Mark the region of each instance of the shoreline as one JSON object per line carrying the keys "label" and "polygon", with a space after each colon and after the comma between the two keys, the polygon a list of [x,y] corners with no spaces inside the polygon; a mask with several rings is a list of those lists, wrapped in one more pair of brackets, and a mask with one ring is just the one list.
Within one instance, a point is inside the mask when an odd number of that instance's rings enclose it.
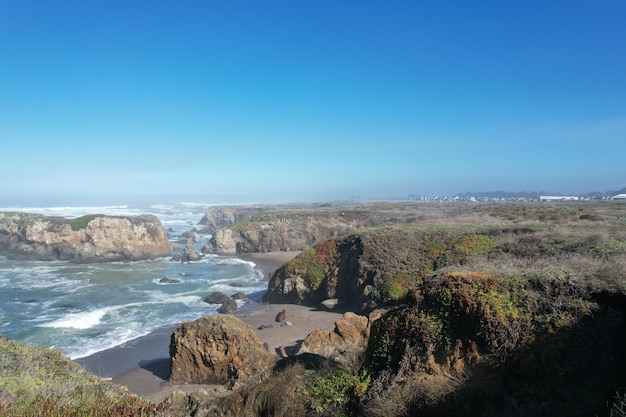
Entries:
{"label": "shoreline", "polygon": [[[129,391],[154,402],[161,402],[172,392],[178,389],[189,392],[201,389],[225,390],[221,385],[169,384],[170,363],[169,348],[171,334],[177,326],[165,326],[146,335],[112,348],[75,360],[89,371],[101,377],[127,387]],[[294,355],[305,337],[316,329],[332,331],[335,322],[342,317],[341,313],[324,311],[316,308],[298,305],[264,304],[251,300],[250,304],[242,306],[233,315],[251,326],[261,340],[268,345],[270,352],[277,352],[281,345],[289,355]],[[269,274],[297,255],[300,252],[271,252],[237,255],[238,258],[255,263],[255,268],[261,270],[266,281],[269,281]],[[266,327],[274,321],[277,313],[286,309],[287,319],[293,325],[284,327]]]}

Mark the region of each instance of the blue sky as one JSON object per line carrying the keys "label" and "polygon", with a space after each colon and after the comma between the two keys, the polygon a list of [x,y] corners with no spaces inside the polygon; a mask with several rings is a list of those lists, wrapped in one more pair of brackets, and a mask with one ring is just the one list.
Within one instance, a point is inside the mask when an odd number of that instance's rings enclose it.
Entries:
{"label": "blue sky", "polygon": [[54,200],[58,202],[162,202],[168,200],[215,202],[269,202],[318,201],[358,196],[363,199],[462,193],[468,191],[548,191],[572,193],[621,189],[626,181],[626,0],[432,2],[410,1],[267,0],[261,1],[34,1],[0,0],[0,138],[3,157],[0,166],[0,193],[6,201]]}

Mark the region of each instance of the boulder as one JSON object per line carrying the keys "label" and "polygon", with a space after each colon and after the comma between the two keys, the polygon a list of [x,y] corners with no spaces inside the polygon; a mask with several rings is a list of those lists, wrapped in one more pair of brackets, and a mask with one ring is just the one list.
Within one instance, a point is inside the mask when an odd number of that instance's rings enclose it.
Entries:
{"label": "boulder", "polygon": [[328,299],[321,302],[322,308],[323,306],[325,310],[330,311],[331,311],[338,305],[339,301],[337,298],[331,298],[333,299]]}
{"label": "boulder", "polygon": [[231,314],[237,311],[238,306],[236,301],[232,299],[228,299],[223,303],[219,310],[219,313],[224,314]]}
{"label": "boulder", "polygon": [[285,321],[286,319],[286,311],[284,308],[282,311],[278,313],[275,319],[275,321],[281,323]]}
{"label": "boulder", "polygon": [[167,284],[175,284],[180,283],[180,280],[176,279],[168,278],[169,277],[164,277],[159,280],[160,283]]}
{"label": "boulder", "polygon": [[222,304],[232,299],[229,296],[224,293],[220,292],[214,292],[210,294],[203,300],[207,303],[212,304]]}
{"label": "boulder", "polygon": [[214,315],[202,318],[192,322],[182,322],[172,334],[169,348],[171,360],[170,383],[225,383],[232,389],[242,387],[249,383],[258,382],[270,375],[273,364],[273,356],[265,348],[253,329],[247,324],[232,315]]}
{"label": "boulder", "polygon": [[240,291],[235,293],[231,296],[232,299],[237,300],[246,300],[247,298],[246,294],[244,292]]}
{"label": "boulder", "polygon": [[[371,324],[374,318],[369,318],[365,316],[355,314],[351,312],[347,312],[335,324],[335,329],[331,332],[325,331],[318,329],[309,334],[304,340],[297,354],[309,353],[319,355],[340,362],[346,357],[346,352],[355,353],[360,353],[364,351],[369,335]],[[379,318],[379,313],[374,317]]]}

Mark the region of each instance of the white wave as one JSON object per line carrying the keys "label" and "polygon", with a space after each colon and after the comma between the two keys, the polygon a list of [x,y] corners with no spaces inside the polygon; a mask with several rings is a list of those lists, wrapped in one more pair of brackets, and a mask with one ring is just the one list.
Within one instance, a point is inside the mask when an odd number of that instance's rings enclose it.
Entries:
{"label": "white wave", "polygon": [[149,300],[144,304],[161,304],[180,303],[188,306],[196,304],[203,298],[192,292],[173,294],[169,294],[159,291],[153,291],[148,294]]}
{"label": "white wave", "polygon": [[103,317],[112,309],[108,307],[100,309],[86,312],[74,313],[69,314],[62,318],[48,323],[40,324],[41,327],[56,328],[88,329],[98,325]]}
{"label": "white wave", "polygon": [[95,338],[86,339],[81,343],[74,347],[66,349],[62,352],[73,360],[89,356],[99,352],[119,346],[150,333],[153,329],[145,330],[141,330],[134,328],[123,327]]}

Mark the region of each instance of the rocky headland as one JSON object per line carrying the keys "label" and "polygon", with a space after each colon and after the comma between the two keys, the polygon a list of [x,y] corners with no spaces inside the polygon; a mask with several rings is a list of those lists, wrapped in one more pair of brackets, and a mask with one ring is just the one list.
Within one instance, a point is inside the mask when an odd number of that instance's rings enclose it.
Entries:
{"label": "rocky headland", "polygon": [[[320,214],[347,226],[326,239],[316,227],[314,233],[300,234],[303,229],[297,228],[296,239],[309,238],[301,253],[271,273],[265,302],[282,306],[270,312],[275,319],[273,331],[289,321],[289,304],[346,313],[336,320],[334,330],[315,329],[292,349],[263,347],[259,337],[269,326],[250,327],[237,317],[226,316],[181,324],[171,339],[172,374],[176,383],[223,382],[226,388],[220,391],[174,392],[161,404],[166,410],[154,415],[183,416],[196,415],[239,416],[348,415],[394,417],[417,415],[430,416],[620,416],[626,405],[626,228],[612,219],[623,216],[624,205],[579,206],[580,205],[463,205],[435,208],[403,206],[387,211],[374,207],[345,223],[346,211],[323,207]],[[263,252],[283,234],[288,235],[298,210],[282,218],[258,214],[226,224],[217,228],[234,234],[235,253]],[[248,242],[244,236],[258,236]]]}
{"label": "rocky headland", "polygon": [[354,231],[365,223],[368,217],[365,213],[323,208],[324,209],[268,207],[264,208],[239,208],[212,210],[207,210],[200,224],[208,225],[208,230],[213,236],[203,249],[203,253],[211,253],[227,255],[249,253],[285,251],[303,251],[318,243],[328,239],[346,235]]}
{"label": "rocky headland", "polygon": [[543,416],[566,415],[608,415],[623,402],[621,394],[626,384],[625,280],[626,260],[626,230],[620,225],[581,213],[580,208],[557,211],[533,207],[491,207],[478,214],[460,207],[452,222],[389,224],[318,242],[271,274],[264,302],[307,305],[318,309],[340,309],[348,312],[331,331],[321,330],[310,333],[293,356],[278,360],[280,372],[220,399],[194,396],[172,397],[172,407],[193,403],[194,409],[211,409],[218,415],[267,415],[307,415],[309,409],[320,415],[410,416],[481,415]]}
{"label": "rocky headland", "polygon": [[153,259],[171,255],[173,249],[158,217],[151,215],[131,216],[125,217],[98,215],[90,215],[72,219],[21,213],[0,213],[0,255],[13,259],[48,260],[65,260],[79,263],[96,262],[127,261]]}

